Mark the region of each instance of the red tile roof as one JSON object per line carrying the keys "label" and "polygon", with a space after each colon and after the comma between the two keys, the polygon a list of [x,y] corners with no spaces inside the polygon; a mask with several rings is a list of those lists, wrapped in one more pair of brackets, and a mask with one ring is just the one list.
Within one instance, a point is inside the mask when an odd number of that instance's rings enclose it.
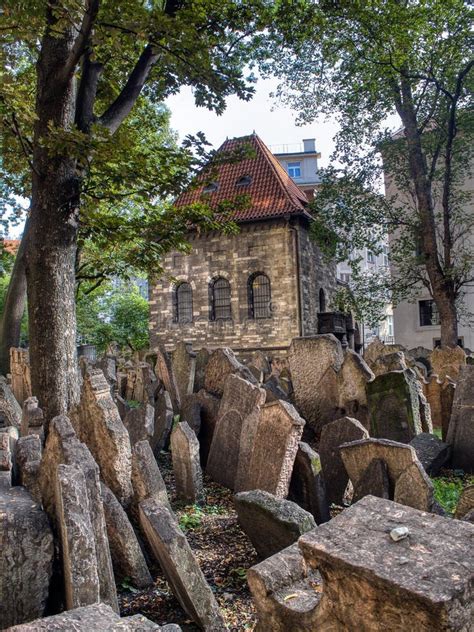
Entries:
{"label": "red tile roof", "polygon": [[[177,198],[176,205],[181,206],[207,200],[214,206],[225,201],[230,201],[244,194],[250,196],[250,203],[243,208],[237,210],[232,217],[235,221],[247,221],[279,217],[291,214],[306,214],[307,199],[305,195],[296,185],[260,138],[254,134],[250,136],[226,140],[218,150],[218,154],[233,152],[247,145],[254,150],[252,157],[244,157],[241,161],[224,163],[218,166],[211,179],[219,186],[215,191],[204,193],[205,186],[210,181],[205,169],[198,177],[198,181],[204,181],[200,186],[192,186]],[[244,176],[250,176],[250,184],[237,187],[237,182]]]}

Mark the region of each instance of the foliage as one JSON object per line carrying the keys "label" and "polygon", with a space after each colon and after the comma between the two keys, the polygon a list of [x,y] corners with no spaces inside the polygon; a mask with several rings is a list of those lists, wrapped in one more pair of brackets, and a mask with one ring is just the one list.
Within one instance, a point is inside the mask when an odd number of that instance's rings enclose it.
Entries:
{"label": "foliage", "polygon": [[100,351],[104,351],[111,342],[116,342],[122,347],[134,351],[147,347],[149,341],[148,326],[149,308],[147,300],[141,296],[137,287],[132,285],[127,288],[123,286],[115,288],[105,285],[87,294],[79,294],[76,308],[78,332],[88,343],[96,345]]}
{"label": "foliage", "polygon": [[435,499],[448,513],[453,514],[455,510],[463,488],[462,478],[450,478],[440,477],[432,479],[435,495]]}
{"label": "foliage", "polygon": [[193,505],[186,508],[185,512],[180,516],[179,521],[179,526],[183,531],[190,530],[198,529],[201,525],[204,514],[203,510],[197,505]]}
{"label": "foliage", "polygon": [[[302,122],[308,122],[321,115],[335,117],[339,125],[332,167],[322,172],[322,184],[313,206],[313,234],[327,254],[343,261],[353,249],[368,247],[377,254],[382,234],[391,233],[391,262],[393,275],[378,279],[381,293],[386,287],[395,302],[412,297],[422,284],[437,302],[442,319],[446,313],[445,304],[460,303],[468,285],[474,278],[474,251],[467,237],[474,227],[474,217],[465,212],[468,196],[462,185],[472,168],[474,146],[472,48],[472,5],[462,0],[431,0],[403,3],[393,0],[375,0],[371,2],[302,2],[296,4],[282,1],[273,28],[262,46],[262,67],[265,72],[274,73],[282,79],[277,96],[296,109]],[[382,165],[386,175],[387,197],[380,195]],[[393,123],[404,125],[402,131],[393,136]],[[377,279],[367,278],[367,295]],[[403,191],[403,195],[395,194],[393,184]],[[350,263],[357,270],[360,262],[355,260]]]}

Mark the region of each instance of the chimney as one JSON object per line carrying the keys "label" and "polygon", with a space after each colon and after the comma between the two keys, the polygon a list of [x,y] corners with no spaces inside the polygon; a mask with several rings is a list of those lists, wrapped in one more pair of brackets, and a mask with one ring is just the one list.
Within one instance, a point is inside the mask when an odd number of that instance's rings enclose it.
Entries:
{"label": "chimney", "polygon": [[306,153],[312,153],[316,152],[315,142],[315,138],[312,138],[308,139],[303,139],[304,151]]}

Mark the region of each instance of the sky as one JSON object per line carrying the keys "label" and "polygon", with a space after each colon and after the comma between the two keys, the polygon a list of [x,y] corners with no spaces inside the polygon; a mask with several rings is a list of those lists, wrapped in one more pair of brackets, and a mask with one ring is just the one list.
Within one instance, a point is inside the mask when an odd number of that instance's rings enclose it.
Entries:
{"label": "sky", "polygon": [[306,138],[316,138],[316,149],[321,153],[320,166],[324,167],[329,164],[329,159],[334,147],[333,138],[337,132],[337,124],[333,121],[317,121],[311,125],[296,126],[296,113],[290,109],[278,104],[269,94],[278,87],[276,80],[258,80],[254,97],[248,103],[235,97],[228,97],[227,107],[223,114],[219,116],[205,108],[199,108],[195,106],[191,88],[183,88],[180,93],[167,99],[166,103],[171,111],[171,127],[178,132],[181,141],[187,134],[195,134],[199,131],[203,131],[208,139],[216,149],[229,137],[235,137],[247,135],[255,131],[272,151],[278,151],[277,146],[286,145],[290,146],[289,151],[295,151],[293,146],[299,144]]}

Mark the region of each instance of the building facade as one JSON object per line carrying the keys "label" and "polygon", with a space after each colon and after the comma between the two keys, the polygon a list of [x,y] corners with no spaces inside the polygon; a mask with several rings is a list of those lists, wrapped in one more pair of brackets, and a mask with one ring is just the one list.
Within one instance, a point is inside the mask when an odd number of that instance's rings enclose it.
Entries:
{"label": "building facade", "polygon": [[189,238],[192,248],[190,254],[170,253],[165,259],[163,276],[149,283],[151,345],[161,344],[170,350],[180,341],[191,342],[195,349],[229,346],[238,352],[259,349],[270,351],[285,351],[294,337],[317,334],[318,313],[327,310],[336,286],[336,266],[325,262],[317,246],[309,238],[310,217],[307,211],[307,199],[258,136],[254,135],[226,141],[219,151],[228,152],[244,144],[252,149],[251,155],[238,162],[224,162],[213,175],[213,182],[208,183],[203,173],[202,185],[190,189],[176,201],[176,205],[187,205],[205,199],[212,206],[245,194],[248,200],[246,206],[236,211],[233,218],[239,226],[239,232],[229,235],[217,231],[206,234],[190,231]]}

